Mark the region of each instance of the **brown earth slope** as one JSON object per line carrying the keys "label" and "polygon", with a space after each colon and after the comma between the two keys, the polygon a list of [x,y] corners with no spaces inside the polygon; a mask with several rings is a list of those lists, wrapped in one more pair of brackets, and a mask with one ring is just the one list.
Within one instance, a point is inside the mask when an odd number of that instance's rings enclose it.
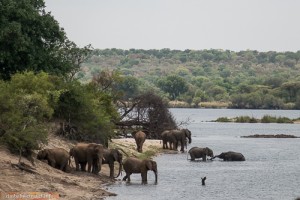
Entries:
{"label": "brown earth slope", "polygon": [[[20,192],[55,192],[59,193],[60,199],[76,200],[79,199],[83,200],[88,199],[104,199],[104,198],[115,194],[108,192],[106,186],[113,183],[115,181],[108,177],[109,173],[109,169],[107,165],[103,165],[100,175],[96,175],[84,172],[77,172],[73,169],[70,173],[66,173],[51,167],[45,162],[34,159],[35,163],[34,170],[36,173],[31,173],[24,171],[12,166],[12,164],[18,164],[18,156],[11,154],[5,147],[0,147],[0,192],[11,192],[15,191]],[[125,139],[114,139],[109,146],[122,148],[130,155],[139,156],[139,154],[136,150],[134,139],[130,138]],[[49,138],[49,144],[44,148],[54,148],[58,147],[66,149],[67,151],[76,144],[52,134]],[[144,147],[144,152],[153,152],[155,148],[154,154],[156,154],[161,146],[160,142],[157,140],[146,140]],[[28,165],[32,166],[30,162],[24,158],[21,161]],[[73,159],[72,161],[72,166],[75,166]]]}

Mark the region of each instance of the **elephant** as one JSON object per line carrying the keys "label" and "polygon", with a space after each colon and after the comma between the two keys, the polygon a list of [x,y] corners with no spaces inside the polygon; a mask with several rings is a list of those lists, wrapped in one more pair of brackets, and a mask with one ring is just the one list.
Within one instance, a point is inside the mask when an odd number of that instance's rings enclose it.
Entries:
{"label": "elephant", "polygon": [[136,142],[137,147],[137,151],[141,153],[143,152],[142,147],[143,149],[143,145],[146,139],[146,134],[142,131],[136,131],[138,132],[133,132],[132,135],[134,138]]}
{"label": "elephant", "polygon": [[81,171],[86,171],[86,164],[88,164],[88,172],[92,172],[96,174],[100,171],[101,171],[102,159],[103,161],[104,148],[102,144],[90,143],[79,143],[71,149],[70,150],[69,155],[73,157],[74,157],[75,162],[76,166],[76,171],[79,171],[79,164],[81,168]]}
{"label": "elephant", "polygon": [[[163,144],[163,149],[173,149],[173,146],[175,142],[175,137],[173,137],[171,136],[172,132],[171,134],[170,130],[166,130],[162,132],[161,135],[162,140]],[[169,146],[168,148],[168,144],[169,142]]]}
{"label": "elephant", "polygon": [[[121,149],[117,149],[118,148],[114,149],[104,149],[102,164],[108,164],[110,169],[110,178],[118,178],[120,174],[122,169],[122,162],[123,156],[121,152],[119,150],[123,151],[126,155],[128,154]],[[115,161],[119,163],[119,171],[117,176],[115,177],[114,176],[114,163]]]}
{"label": "elephant", "polygon": [[126,173],[125,178],[124,176],[123,181],[127,181],[130,182],[130,175],[134,173],[140,173],[142,178],[142,184],[146,184],[147,182],[147,172],[148,170],[152,170],[154,172],[155,176],[155,183],[157,183],[157,172],[158,174],[157,167],[157,163],[154,161],[149,159],[145,159],[141,160],[137,158],[132,157],[128,157],[123,163],[123,166],[124,170]]}
{"label": "elephant", "polygon": [[191,161],[194,161],[196,157],[197,158],[202,158],[203,161],[206,161],[206,156],[214,157],[213,152],[210,148],[207,147],[203,148],[198,147],[194,147],[192,148],[188,151],[189,155],[190,153]]}
{"label": "elephant", "polygon": [[190,144],[192,142],[191,135],[191,131],[187,129],[181,129],[179,130],[176,129],[168,131],[171,132],[167,134],[167,140],[173,142],[174,142],[174,146],[170,148],[177,151],[178,145],[180,141],[181,145],[181,149],[180,151],[184,152],[184,146],[186,143],[186,138],[188,138]]}
{"label": "elephant", "polygon": [[241,153],[237,152],[229,151],[227,152],[223,152],[219,155],[215,156],[212,158],[211,159],[211,160],[217,157],[221,159],[223,159],[223,161],[245,161],[245,158]]}
{"label": "elephant", "polygon": [[70,157],[68,152],[65,149],[61,148],[57,148],[53,149],[44,149],[38,152],[37,157],[38,160],[47,160],[49,165],[53,167],[61,170],[67,173],[70,168],[69,167]]}

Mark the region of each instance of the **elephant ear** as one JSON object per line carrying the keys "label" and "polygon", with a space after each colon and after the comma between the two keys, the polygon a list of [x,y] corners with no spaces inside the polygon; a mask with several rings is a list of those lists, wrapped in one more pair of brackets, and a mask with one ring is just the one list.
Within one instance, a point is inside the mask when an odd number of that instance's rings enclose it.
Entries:
{"label": "elephant ear", "polygon": [[147,160],[146,162],[146,166],[148,170],[152,170],[152,161],[151,160]]}
{"label": "elephant ear", "polygon": [[119,160],[119,155],[117,150],[114,150],[112,155],[113,155],[114,160],[117,161]]}

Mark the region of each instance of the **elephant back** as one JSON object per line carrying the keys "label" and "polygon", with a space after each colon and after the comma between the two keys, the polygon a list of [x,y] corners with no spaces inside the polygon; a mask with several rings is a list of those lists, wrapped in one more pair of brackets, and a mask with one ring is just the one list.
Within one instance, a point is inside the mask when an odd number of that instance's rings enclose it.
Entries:
{"label": "elephant back", "polygon": [[187,152],[189,153],[193,152],[200,149],[198,148],[200,147],[193,147]]}
{"label": "elephant back", "polygon": [[141,171],[141,167],[142,161],[139,159],[132,157],[128,157],[130,158],[125,159],[123,163],[123,169],[124,169],[126,173],[140,173]]}

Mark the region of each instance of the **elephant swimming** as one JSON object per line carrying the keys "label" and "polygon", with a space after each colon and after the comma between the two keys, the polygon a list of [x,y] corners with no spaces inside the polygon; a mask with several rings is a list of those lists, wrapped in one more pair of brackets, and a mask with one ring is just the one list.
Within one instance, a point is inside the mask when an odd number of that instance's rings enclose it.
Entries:
{"label": "elephant swimming", "polygon": [[126,171],[126,175],[123,179],[123,181],[126,181],[130,182],[130,175],[134,173],[140,173],[142,178],[142,183],[145,184],[147,183],[147,172],[148,170],[152,170],[154,172],[155,176],[155,183],[157,183],[157,172],[158,174],[157,167],[157,163],[154,161],[149,159],[145,159],[141,160],[133,157],[129,157],[123,162],[123,166],[125,173]]}
{"label": "elephant swimming", "polygon": [[143,149],[143,145],[146,139],[146,134],[142,131],[136,131],[138,132],[133,132],[132,135],[136,142],[137,147],[137,151],[141,153],[143,152],[142,147]]}
{"label": "elephant swimming", "polygon": [[190,153],[191,161],[193,161],[197,158],[202,158],[203,161],[206,161],[206,156],[214,157],[213,151],[209,148],[208,147],[202,148],[198,147],[194,147],[192,148],[188,151],[189,155]]}
{"label": "elephant swimming", "polygon": [[47,160],[49,165],[53,167],[61,170],[65,172],[66,172],[71,169],[69,169],[69,162],[70,158],[69,154],[65,149],[61,148],[57,148],[53,149],[45,149],[38,152],[37,157],[38,160]]}
{"label": "elephant swimming", "polygon": [[223,152],[219,155],[215,156],[212,158],[211,159],[211,160],[215,158],[219,158],[224,160],[222,161],[245,161],[245,157],[243,156],[244,155],[238,152],[229,151],[227,152]]}
{"label": "elephant swimming", "polygon": [[69,154],[74,157],[75,162],[76,166],[76,171],[79,171],[79,164],[81,168],[81,172],[86,170],[86,164],[88,164],[88,172],[92,172],[96,174],[100,171],[101,171],[101,167],[103,158],[104,148],[102,144],[90,143],[79,143],[70,150]]}

